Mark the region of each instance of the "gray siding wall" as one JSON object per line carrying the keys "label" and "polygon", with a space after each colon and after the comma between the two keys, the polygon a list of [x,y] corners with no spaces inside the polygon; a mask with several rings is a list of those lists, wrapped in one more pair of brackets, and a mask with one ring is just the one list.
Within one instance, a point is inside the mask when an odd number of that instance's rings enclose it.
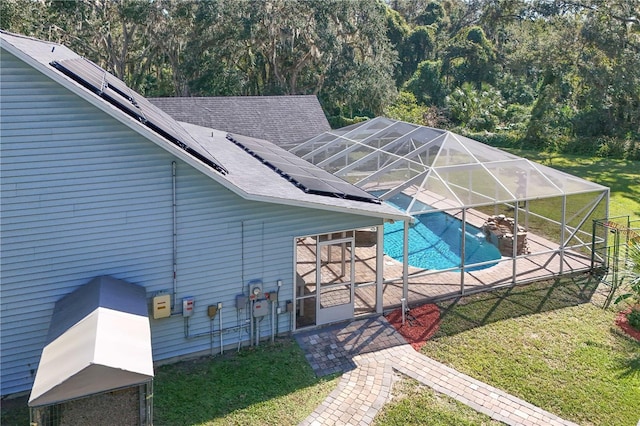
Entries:
{"label": "gray siding wall", "polygon": [[[146,287],[148,296],[164,291],[172,292],[172,190],[171,167],[173,156],[0,48],[2,55],[0,98],[1,164],[0,243],[0,302],[1,396],[30,389],[45,340],[55,301],[98,275],[109,275]],[[293,297],[293,237],[373,225],[381,220],[366,217],[246,201],[183,162],[177,161],[177,298],[195,296],[196,308],[190,323],[190,334],[206,333],[211,328],[205,307],[222,301],[223,329],[245,322],[246,312],[235,310],[235,295],[245,292],[248,281],[260,278],[266,290],[276,289],[276,279],[284,280],[279,297],[284,301]],[[183,317],[177,315],[161,320],[151,320],[154,361],[211,350],[209,336],[185,339]],[[225,346],[248,339],[247,333],[223,333]],[[280,332],[290,329],[289,315],[280,315],[278,326]],[[267,319],[262,326],[265,338],[270,332]],[[214,330],[219,330],[219,318],[214,318]],[[218,351],[219,340],[216,336],[214,351]]]}

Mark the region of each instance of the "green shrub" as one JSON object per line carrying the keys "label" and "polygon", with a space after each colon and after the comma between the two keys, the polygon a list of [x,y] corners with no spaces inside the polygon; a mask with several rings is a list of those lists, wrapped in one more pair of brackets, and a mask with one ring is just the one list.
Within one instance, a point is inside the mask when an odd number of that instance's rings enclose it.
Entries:
{"label": "green shrub", "polygon": [[351,118],[340,115],[336,116],[331,116],[327,118],[330,124],[331,128],[335,129],[347,126],[365,121],[369,120],[369,117],[362,117],[358,116]]}
{"label": "green shrub", "polygon": [[491,132],[471,132],[463,128],[458,128],[454,130],[462,135],[491,146],[496,147],[519,147],[521,137],[518,132],[511,131]]}
{"label": "green shrub", "polygon": [[614,137],[603,136],[596,138],[596,144],[597,148],[596,155],[600,157],[607,158],[624,158],[625,154],[627,150],[627,142],[623,139]]}
{"label": "green shrub", "polygon": [[633,309],[627,316],[628,321],[630,326],[637,330],[640,330],[640,309]]}

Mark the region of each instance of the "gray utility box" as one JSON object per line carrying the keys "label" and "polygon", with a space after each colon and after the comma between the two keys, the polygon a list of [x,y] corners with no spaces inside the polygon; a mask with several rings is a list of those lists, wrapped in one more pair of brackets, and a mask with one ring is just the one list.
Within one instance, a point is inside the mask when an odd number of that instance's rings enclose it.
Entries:
{"label": "gray utility box", "polygon": [[262,317],[268,315],[269,311],[269,304],[267,300],[258,300],[260,301],[255,301],[253,304],[253,316],[256,317]]}

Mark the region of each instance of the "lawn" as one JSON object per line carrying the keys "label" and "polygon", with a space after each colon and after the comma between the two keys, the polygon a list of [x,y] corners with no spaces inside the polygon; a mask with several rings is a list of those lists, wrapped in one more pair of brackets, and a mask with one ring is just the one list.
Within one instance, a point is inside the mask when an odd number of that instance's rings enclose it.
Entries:
{"label": "lawn", "polygon": [[296,425],[305,418],[321,403],[337,384],[337,377],[317,378],[297,344],[291,339],[285,339],[274,344],[265,344],[255,348],[248,348],[221,358],[206,358],[164,366],[157,369],[154,381],[154,416],[155,424],[166,426],[175,425]]}
{"label": "lawn", "polygon": [[406,378],[395,383],[392,391],[394,400],[376,417],[375,424],[389,426],[423,425],[436,426],[497,426],[504,424],[493,420],[488,416],[478,412],[448,396],[438,393],[412,379]]}
{"label": "lawn", "polygon": [[[317,378],[305,358],[300,348],[293,339],[282,339],[273,344],[267,343],[255,348],[243,348],[238,354],[234,351],[214,358],[208,357],[162,366],[156,369],[154,381],[154,424],[164,426],[181,425],[295,425],[304,419],[324,400],[337,384],[338,378],[334,376]],[[2,402],[0,426],[20,426],[29,424],[29,414],[26,404],[27,397]]]}
{"label": "lawn", "polygon": [[508,150],[515,154],[605,186],[610,187],[610,216],[630,215],[632,219],[640,220],[640,161],[624,160],[603,158],[572,156],[561,156],[557,154],[548,154],[529,151],[515,150]]}
{"label": "lawn", "polygon": [[[422,348],[423,353],[473,377],[497,387],[569,420],[582,424],[616,426],[635,425],[640,417],[640,343],[623,334],[614,324],[614,310],[604,310],[590,302],[598,281],[587,275],[573,277],[521,286],[439,303],[442,317],[441,327],[435,337]],[[425,425],[439,418],[430,419],[432,408],[426,405],[423,412],[422,406],[401,400],[387,406],[377,420],[378,425],[394,425],[388,418],[426,418]],[[435,424],[465,424],[465,417],[452,422]]]}

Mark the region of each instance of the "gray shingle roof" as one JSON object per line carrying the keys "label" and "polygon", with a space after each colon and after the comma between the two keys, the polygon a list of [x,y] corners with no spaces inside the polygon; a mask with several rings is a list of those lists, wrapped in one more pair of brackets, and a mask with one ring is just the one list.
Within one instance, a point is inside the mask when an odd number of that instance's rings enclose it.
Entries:
{"label": "gray shingle roof", "polygon": [[[229,172],[226,176],[214,175],[218,180],[230,183],[237,192],[241,193],[243,198],[280,204],[314,208],[377,217],[382,217],[397,220],[410,220],[410,216],[386,203],[379,204],[306,193],[257,159],[247,153],[233,142],[227,140],[225,132],[182,122],[180,124],[210,152],[225,165]],[[272,150],[282,149],[272,144]],[[271,143],[267,141],[262,141],[266,146]]]}
{"label": "gray shingle roof", "polygon": [[[222,166],[228,163],[231,168],[225,177],[189,153],[174,144],[107,102],[102,98],[51,66],[52,61],[80,58],[76,53],[62,45],[43,41],[0,30],[0,46],[75,93],[155,143],[198,169],[217,182],[245,199],[311,208],[397,220],[404,220],[410,216],[386,204],[378,204],[305,193],[269,168],[225,138],[227,132],[185,123],[174,124],[182,127],[211,153],[220,153]],[[296,97],[278,97],[252,98],[268,112],[273,113],[272,109],[279,109],[281,117],[305,110],[297,101],[291,102]],[[314,104],[320,110],[317,99],[312,96],[303,96],[308,105]],[[253,127],[257,130],[261,124],[256,118],[262,116],[260,108],[254,115]],[[304,122],[299,114],[296,122],[301,126]],[[279,101],[284,101],[287,107],[277,107]],[[326,120],[320,111],[321,122]],[[252,114],[247,113],[244,117],[250,119]],[[280,122],[286,124],[286,120],[281,118]],[[279,128],[271,125],[272,130]],[[318,114],[314,122],[318,123]],[[187,98],[191,100],[204,98]]]}
{"label": "gray shingle roof", "polygon": [[311,95],[297,95],[293,96],[264,96],[198,97],[148,98],[151,102],[178,120],[192,124],[267,140],[284,147],[312,137],[329,130],[330,126],[316,97]]}

